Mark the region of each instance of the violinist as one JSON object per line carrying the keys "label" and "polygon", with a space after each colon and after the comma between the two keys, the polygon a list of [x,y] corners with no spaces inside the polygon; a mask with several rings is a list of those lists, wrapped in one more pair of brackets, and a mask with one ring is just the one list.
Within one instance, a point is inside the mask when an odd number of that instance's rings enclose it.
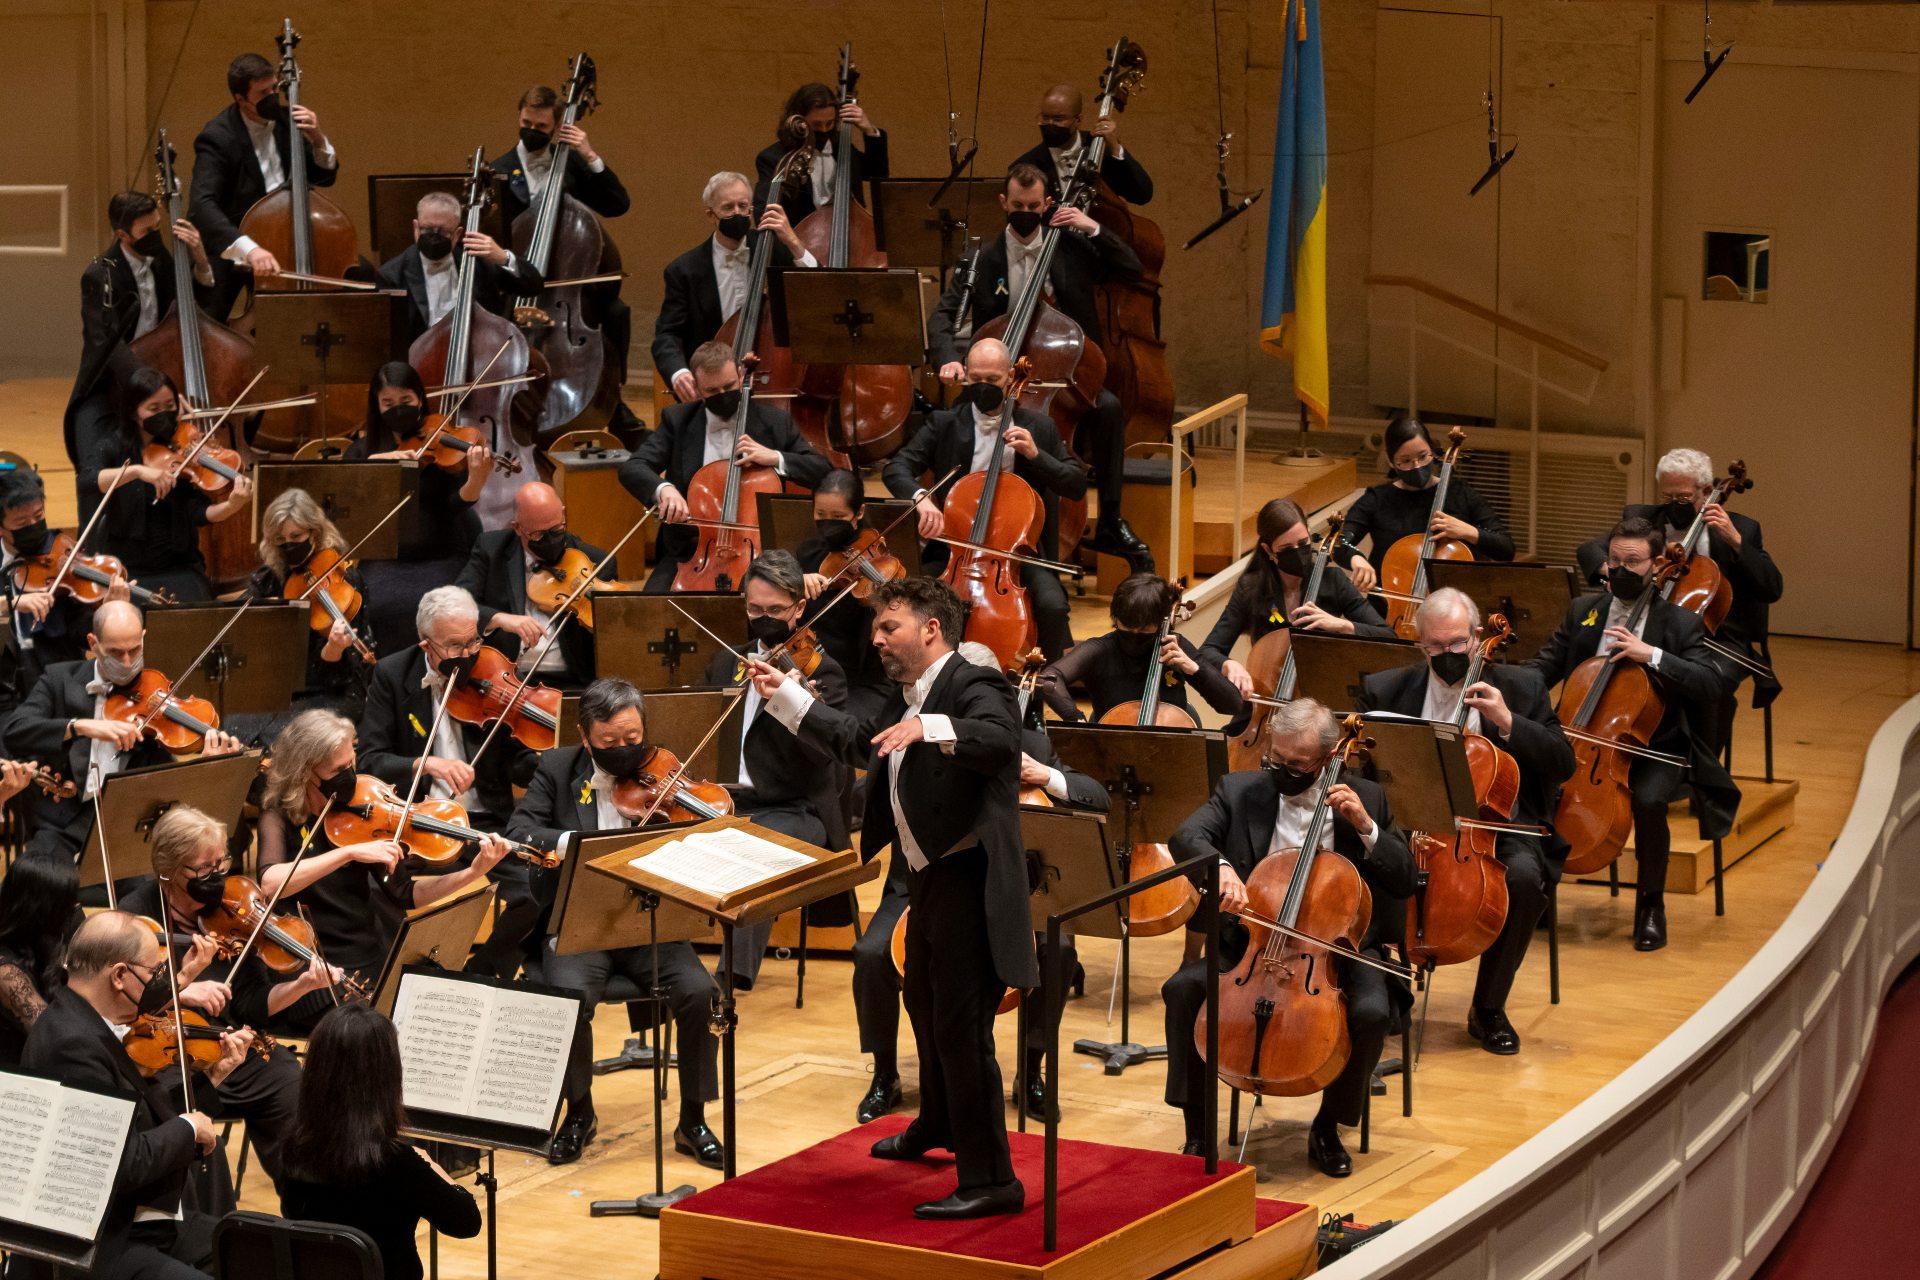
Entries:
{"label": "violinist", "polygon": [[[1624,519],[1607,535],[1606,591],[1576,598],[1551,638],[1528,663],[1550,687],[1566,679],[1582,661],[1597,656],[1644,666],[1664,700],[1663,717],[1647,746],[1653,750],[1688,759],[1701,837],[1712,840],[1729,831],[1741,797],[1737,785],[1700,739],[1700,719],[1725,694],[1726,684],[1710,663],[1703,623],[1694,613],[1655,598],[1635,629],[1627,626],[1635,604],[1648,589],[1655,562],[1665,547],[1660,531],[1643,519]],[[1633,932],[1635,949],[1648,952],[1666,946],[1667,930],[1663,894],[1671,841],[1667,810],[1684,779],[1681,767],[1638,754],[1630,760],[1634,847],[1638,879]]]}
{"label": "violinist", "polygon": [[849,713],[861,717],[878,713],[895,686],[886,676],[871,640],[873,609],[853,595],[833,605],[823,617],[820,612],[846,584],[847,576],[832,584],[820,570],[827,556],[850,547],[864,525],[866,494],[858,474],[840,468],[829,472],[813,491],[814,534],[793,550],[804,575],[808,605],[803,620],[845,674],[847,690],[845,706]]}
{"label": "violinist", "polygon": [[[712,231],[706,240],[670,261],[663,272],[664,291],[650,351],[655,368],[681,402],[697,399],[693,374],[687,365],[690,353],[717,335],[725,321],[743,308],[751,280],[749,235],[753,228],[754,192],[745,174],[723,171],[710,177],[702,193],[702,209]],[[769,201],[757,226],[776,235],[771,267],[816,267],[816,259],[801,243],[782,204]]]}
{"label": "violinist", "polygon": [[[1232,918],[1248,905],[1246,883],[1263,857],[1301,845],[1318,801],[1317,782],[1340,736],[1334,715],[1312,698],[1297,698],[1273,711],[1261,769],[1227,774],[1208,801],[1176,830],[1169,843],[1176,860],[1208,854],[1220,859],[1221,911]],[[1332,786],[1326,796],[1334,818],[1322,829],[1322,847],[1354,863],[1372,895],[1371,926],[1358,949],[1374,955],[1403,934],[1404,899],[1414,891],[1413,858],[1378,785],[1356,775]],[[1397,1005],[1403,1013],[1411,1004],[1411,994],[1371,967],[1338,960],[1351,1048],[1345,1067],[1325,1090],[1308,1134],[1308,1161],[1327,1177],[1349,1177],[1353,1163],[1341,1140],[1340,1125],[1358,1125],[1369,1085]],[[1216,1136],[1205,1131],[1204,1098],[1212,1078],[1195,1045],[1195,1026],[1206,1005],[1205,958],[1181,967],[1163,986],[1169,1063],[1165,1098],[1186,1116],[1185,1154],[1205,1155]],[[1221,920],[1221,968],[1228,968],[1244,954],[1250,935],[1237,919]],[[1204,901],[1188,929],[1204,932],[1211,904]]]}
{"label": "violinist", "polygon": [[404,339],[409,345],[455,306],[459,292],[458,252],[478,258],[474,292],[476,304],[495,314],[510,316],[514,298],[538,293],[544,282],[539,272],[486,233],[463,231],[461,201],[445,191],[431,191],[419,199],[412,224],[413,243],[378,268],[377,279],[383,287],[406,290],[410,305]]}
{"label": "violinist", "polygon": [[[1653,523],[1666,543],[1682,542],[1698,516],[1706,523],[1691,551],[1710,556],[1732,591],[1732,606],[1713,638],[1770,670],[1769,609],[1783,595],[1782,573],[1764,545],[1759,522],[1744,512],[1731,511],[1711,499],[1715,480],[1712,458],[1697,450],[1679,447],[1664,454],[1656,464],[1655,478],[1662,500],[1659,505],[1627,505],[1621,518],[1637,517]],[[1758,674],[1718,653],[1710,653],[1707,660],[1727,684],[1725,696],[1701,712],[1698,726],[1703,742],[1716,756],[1723,753],[1731,736],[1739,683],[1754,675],[1753,707],[1767,707],[1782,691],[1776,676]],[[1596,586],[1603,586],[1604,538],[1596,538],[1578,548],[1577,558],[1584,576]]]}
{"label": "violinist", "polygon": [[[848,844],[840,799],[847,781],[838,765],[817,747],[798,738],[765,710],[759,691],[749,682],[743,696],[738,782],[730,785],[736,814],[777,832],[819,847],[842,848]],[[746,655],[764,661],[794,634],[806,604],[804,576],[792,553],[775,549],[757,555],[744,576],[742,595],[750,644]],[[770,921],[736,930],[733,982],[737,990],[752,990],[772,928]],[[816,668],[804,677],[816,698],[831,708],[844,708],[847,682],[839,663],[822,651]],[[719,652],[706,668],[704,682],[729,687],[746,678],[733,653]]]}
{"label": "violinist", "polygon": [[[674,1148],[710,1169],[723,1167],[723,1146],[704,1120],[704,1103],[718,1097],[717,1044],[708,1016],[718,988],[687,940],[605,951],[560,955],[551,936],[539,951],[542,981],[581,993],[580,1016],[563,1086],[568,1112],[548,1157],[554,1165],[575,1162],[598,1130],[592,1095],[592,1020],[610,976],[619,972],[645,991],[651,989],[656,958],[662,991],[673,1012],[678,1038],[679,1119],[673,1134]],[[641,692],[625,679],[606,677],[595,681],[581,697],[578,714],[581,743],[544,753],[508,828],[509,837],[545,848],[564,848],[575,834],[624,829],[636,822],[641,814],[621,812],[614,799],[618,780],[635,778],[651,757]],[[555,876],[535,872],[550,906]]]}
{"label": "violinist", "polygon": [[[999,201],[1007,219],[1004,234],[987,241],[975,254],[969,318],[973,330],[1006,313],[1021,295],[1040,256],[1043,224],[1065,229],[1049,262],[1047,286],[1052,304],[1078,324],[1091,344],[1103,341],[1096,287],[1111,280],[1137,275],[1142,267],[1132,248],[1120,237],[1103,233],[1099,223],[1076,207],[1058,204],[1049,193],[1045,173],[1023,163],[1009,170]],[[1123,517],[1125,422],[1120,401],[1103,387],[1094,408],[1081,417],[1075,429],[1076,450],[1090,463],[1099,499],[1099,516],[1088,546],[1127,559],[1135,572],[1151,572],[1152,554]],[[929,325],[931,358],[945,383],[968,382],[960,329],[961,285],[957,279],[942,296]]]}
{"label": "violinist", "polygon": [[644,590],[659,594],[669,590],[680,567],[698,545],[686,497],[696,473],[707,464],[733,457],[741,464],[772,468],[788,481],[810,491],[832,466],[827,459],[811,448],[786,411],[758,400],[744,404],[742,373],[728,345],[710,340],[695,350],[689,362],[698,399],[668,408],[654,431],[619,468],[620,483],[640,501],[654,508],[663,523],[656,540],[656,561]]}
{"label": "violinist", "polygon": [[[1428,595],[1414,617],[1424,663],[1364,677],[1359,708],[1432,721],[1452,721],[1465,701],[1465,731],[1484,735],[1519,766],[1520,788],[1511,823],[1551,828],[1561,786],[1574,770],[1574,758],[1537,671],[1503,663],[1486,665],[1478,682],[1463,688],[1481,618],[1475,602],[1455,588],[1439,588]],[[1535,834],[1503,831],[1496,834],[1495,851],[1505,870],[1508,906],[1504,928],[1480,959],[1466,1030],[1488,1052],[1504,1056],[1519,1052],[1520,1038],[1505,1013],[1506,1000],[1546,904],[1549,887],[1559,879],[1562,859],[1550,857],[1546,842]]]}
{"label": "violinist", "polygon": [[1152,180],[1139,162],[1117,139],[1118,114],[1096,121],[1092,130],[1081,129],[1084,101],[1081,91],[1070,83],[1060,83],[1047,90],[1039,103],[1038,124],[1041,141],[1008,166],[1031,165],[1045,176],[1049,193],[1058,200],[1064,184],[1074,179],[1094,137],[1104,137],[1107,141],[1099,177],[1117,196],[1132,206],[1149,204],[1154,192]]}
{"label": "violinist", "polygon": [[[1453,474],[1440,514],[1432,514],[1433,489],[1439,483],[1440,459],[1428,428],[1412,416],[1400,415],[1389,422],[1382,441],[1389,479],[1366,490],[1347,512],[1341,539],[1349,554],[1346,566],[1355,586],[1370,593],[1379,582],[1381,566],[1388,549],[1404,536],[1419,537],[1425,531],[1469,544],[1476,559],[1504,562],[1514,559],[1515,545],[1501,517],[1462,475]],[[1370,544],[1366,555],[1358,549],[1364,541]]]}
{"label": "violinist", "polygon": [[[144,736],[130,721],[106,718],[108,696],[133,685],[144,671],[144,623],[137,607],[122,601],[108,601],[96,608],[88,642],[93,658],[50,665],[6,723],[5,742],[8,755],[35,760],[79,784],[78,795],[66,799],[31,790],[26,807],[32,835],[27,846],[28,856],[75,857],[85,848],[94,820],[94,808],[88,802],[104,778],[119,770],[169,762],[171,756],[157,740]],[[203,755],[214,756],[237,753],[242,745],[229,734],[217,729],[206,735]]]}
{"label": "violinist", "polygon": [[[516,661],[516,669],[523,677],[551,619],[528,598],[528,581],[556,564],[571,549],[598,565],[606,554],[568,531],[566,509],[550,485],[534,480],[514,492],[514,518],[509,528],[481,533],[455,584],[473,596],[478,607],[480,626],[490,645]],[[557,639],[546,647],[535,674],[544,682],[579,688],[593,679],[594,653],[591,633],[574,620],[562,624]],[[613,579],[614,565],[602,565],[599,577]]]}
{"label": "violinist", "polygon": [[876,588],[873,641],[899,690],[880,716],[861,721],[821,703],[793,676],[756,659],[749,672],[774,719],[850,767],[864,767],[869,774],[860,849],[868,861],[886,846],[905,862],[909,904],[904,997],[920,1052],[920,1113],[908,1127],[873,1144],[873,1158],[916,1161],[936,1147],[954,1152],[958,1182],[953,1194],[915,1206],[917,1218],[966,1219],[1021,1211],[1025,1193],[1011,1166],[992,1026],[1005,989],[1038,986],[1017,803],[1021,738],[1013,693],[1000,673],[970,665],[953,653],[964,622],[961,599],[938,578],[908,577]]}
{"label": "violinist", "polygon": [[[340,557],[349,550],[347,542],[311,495],[299,488],[289,488],[270,502],[260,517],[261,538],[258,549],[263,565],[248,578],[246,591],[253,600],[276,601],[287,599],[285,585],[289,578],[306,570],[320,552],[329,551]],[[357,565],[334,573],[363,597],[362,612],[357,620],[333,620],[326,632],[310,631],[305,690],[295,706],[321,702],[357,713],[364,702],[365,666],[355,651],[356,642],[366,644],[366,585]]]}
{"label": "violinist", "polygon": [[[1159,633],[1181,596],[1177,586],[1153,574],[1132,574],[1116,587],[1110,603],[1111,632],[1082,642],[1043,670],[1038,688],[1047,705],[1062,720],[1080,723],[1084,718],[1074,699],[1076,689],[1090,699],[1095,721],[1116,705],[1140,699]],[[1217,712],[1230,718],[1241,710],[1241,696],[1217,665],[1176,632],[1159,641],[1159,656],[1163,670],[1159,698],[1162,704],[1192,710],[1187,691],[1195,691]]]}
{"label": "violinist", "polygon": [[[168,1087],[171,1078],[148,1078],[129,1057],[121,1041],[141,1015],[165,1012],[171,1000],[165,960],[154,932],[125,911],[108,911],[89,918],[75,933],[66,954],[66,985],[53,993],[27,1040],[23,1064],[70,1087],[132,1097],[135,1104],[124,1149],[99,1234],[95,1263],[89,1274],[107,1280],[191,1280],[209,1275],[215,1219],[181,1204],[190,1164],[217,1149],[218,1135],[211,1118],[201,1110],[180,1111]],[[253,1033],[242,1030],[221,1035],[221,1059],[207,1072],[206,1081],[218,1089],[247,1058]]]}
{"label": "violinist", "polygon": [[1304,587],[1311,574],[1314,552],[1304,513],[1292,499],[1276,498],[1263,505],[1256,518],[1256,543],[1250,560],[1221,614],[1197,652],[1201,660],[1214,663],[1244,698],[1256,691],[1246,665],[1227,656],[1242,635],[1255,642],[1272,632],[1286,628],[1330,635],[1344,635],[1391,641],[1396,637],[1364,594],[1357,590],[1337,561],[1328,562],[1315,601],[1303,600]]}
{"label": "violinist", "polygon": [[[775,193],[791,224],[798,225],[810,212],[831,202],[835,168],[841,164],[851,164],[851,189],[856,199],[865,204],[864,183],[889,177],[887,134],[871,122],[864,107],[856,102],[841,103],[834,87],[812,81],[799,87],[788,98],[776,127],[776,141],[760,151],[755,160],[758,182],[763,188],[787,154],[803,143],[816,151],[807,182],[802,190]],[[837,155],[835,145],[837,128],[844,119],[860,131],[861,143],[849,156]]]}
{"label": "violinist", "polygon": [[[933,412],[902,448],[887,460],[882,474],[893,496],[916,500],[921,536],[939,538],[946,524],[942,504],[958,476],[986,469],[1000,433],[1006,390],[1012,383],[1012,359],[1005,345],[994,338],[974,343],[966,356],[964,393],[958,405]],[[1087,489],[1086,471],[1066,449],[1051,418],[1016,404],[1006,432],[1006,448],[1001,454],[1001,466],[1024,480],[1041,496],[1046,515],[1037,549],[1042,558],[1059,558],[1059,502],[1081,498]],[[1067,595],[1056,573],[1035,564],[1021,564],[1020,577],[1031,597],[1041,648],[1050,659],[1063,654],[1073,644]],[[923,566],[932,573],[945,563],[947,550],[942,546],[923,555]],[[953,479],[931,490],[922,487],[927,477],[943,477],[957,469]]]}
{"label": "violinist", "polygon": [[[90,625],[90,608],[68,595],[26,590],[14,571],[29,557],[44,554],[55,537],[47,525],[44,484],[38,472],[23,467],[0,470],[0,592],[4,593],[10,619],[10,642],[22,658],[22,670],[32,680],[54,663],[79,660],[85,653],[85,637]],[[128,600],[129,583],[118,576],[107,589],[107,600]]]}
{"label": "violinist", "polygon": [[257,200],[287,183],[286,162],[297,129],[310,185],[329,188],[338,179],[338,156],[310,106],[288,107],[279,95],[276,65],[256,53],[236,56],[226,72],[231,104],[203,127],[196,139],[188,215],[218,260],[219,295],[209,314],[224,321],[243,286],[289,267],[239,231],[239,223]]}
{"label": "violinist", "polygon": [[[70,460],[82,431],[114,414],[114,387],[124,383],[141,364],[129,344],[156,328],[171,308],[174,296],[173,259],[160,228],[164,215],[149,193],[129,189],[113,195],[106,208],[113,244],[88,264],[81,281],[82,358],[64,415],[64,437]],[[171,226],[173,237],[188,247],[194,261],[196,298],[203,307],[213,302],[215,277],[196,227],[182,219]]]}
{"label": "violinist", "polygon": [[[424,461],[418,467],[418,514],[411,518],[404,511],[400,519],[400,562],[449,561],[438,581],[447,581],[465,561],[482,528],[473,508],[494,468],[494,454],[483,441],[468,452],[465,470],[456,474]],[[424,383],[411,365],[401,359],[383,364],[369,384],[367,414],[361,434],[347,446],[345,458],[356,461],[414,461],[414,452],[400,447],[402,441],[419,438],[427,410]]]}

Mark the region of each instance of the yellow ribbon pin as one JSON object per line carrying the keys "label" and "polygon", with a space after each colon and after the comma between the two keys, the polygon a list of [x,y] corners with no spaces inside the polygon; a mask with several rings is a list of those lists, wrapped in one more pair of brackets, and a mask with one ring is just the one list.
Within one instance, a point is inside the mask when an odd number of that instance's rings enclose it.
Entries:
{"label": "yellow ribbon pin", "polygon": [[418,736],[425,738],[427,735],[427,730],[418,717],[414,713],[409,713],[409,721]]}
{"label": "yellow ribbon pin", "polygon": [[582,805],[593,804],[593,789],[590,781],[583,784],[578,799],[578,803]]}
{"label": "yellow ribbon pin", "polygon": [[1589,627],[1595,625],[1598,619],[1598,614],[1597,607],[1589,612],[1581,625],[1584,627]]}
{"label": "yellow ribbon pin", "polygon": [[1270,609],[1269,622],[1277,625],[1283,624],[1287,621],[1285,617],[1276,605]]}

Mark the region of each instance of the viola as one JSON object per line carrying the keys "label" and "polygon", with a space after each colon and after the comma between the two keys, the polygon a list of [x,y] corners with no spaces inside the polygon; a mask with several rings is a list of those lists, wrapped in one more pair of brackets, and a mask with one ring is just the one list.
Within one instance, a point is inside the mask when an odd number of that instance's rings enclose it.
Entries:
{"label": "viola", "polygon": [[1432,560],[1471,561],[1475,558],[1470,546],[1461,540],[1434,535],[1431,522],[1442,513],[1454,468],[1464,446],[1464,431],[1457,425],[1451,428],[1430,507],[1428,525],[1419,536],[1408,534],[1391,545],[1382,558],[1379,577],[1380,594],[1387,599],[1387,621],[1402,639],[1417,639],[1413,615],[1428,592],[1427,563]]}
{"label": "viola", "polygon": [[697,547],[677,571],[671,588],[675,591],[732,591],[740,589],[746,571],[760,550],[760,530],[739,520],[742,506],[748,495],[783,493],[785,485],[776,468],[740,462],[739,445],[749,423],[754,382],[754,360],[750,355],[742,367],[742,396],[736,421],[741,425],[727,457],[702,466],[691,480],[685,502],[696,526]]}
{"label": "viola", "polygon": [[[906,945],[907,923],[911,908],[903,908],[890,936],[889,953],[896,975],[904,982],[906,963]],[[996,1017],[1018,1009],[1022,999],[1022,991],[1017,988],[1008,988],[1004,993],[996,1009]]]}
{"label": "viola", "polygon": [[56,799],[70,799],[78,792],[75,784],[47,766],[32,762],[11,761],[0,759],[0,764],[16,763],[26,763],[31,771],[30,783],[45,794]]}
{"label": "viola", "polygon": [[593,627],[593,593],[595,589],[613,591],[637,589],[630,584],[606,579],[597,580],[587,591],[576,591],[581,583],[594,579],[597,565],[586,553],[576,547],[568,547],[554,564],[542,566],[531,573],[526,580],[526,592],[529,603],[550,616],[564,606],[580,625],[591,631]]}
{"label": "viola", "polygon": [[168,440],[150,442],[143,448],[142,459],[145,464],[165,471],[201,490],[213,503],[226,500],[243,471],[239,452],[204,442],[197,428],[183,420]]}
{"label": "viola", "polygon": [[617,811],[632,820],[654,822],[703,821],[731,815],[734,811],[732,797],[722,785],[715,782],[690,779],[680,758],[667,749],[656,745],[649,754],[636,777],[616,779],[613,799]]}
{"label": "viola", "polygon": [[[1290,622],[1267,633],[1254,642],[1244,665],[1253,684],[1256,697],[1263,701],[1250,702],[1247,728],[1228,740],[1229,769],[1235,772],[1258,768],[1273,704],[1292,700],[1298,670],[1291,643],[1293,634]],[[1316,547],[1313,562],[1301,594],[1301,603],[1316,603],[1344,516],[1337,514],[1329,518],[1327,526]],[[1284,590],[1275,574],[1275,609],[1285,609]]]}
{"label": "viola", "polygon": [[1113,725],[1155,726],[1196,729],[1200,726],[1190,710],[1160,702],[1160,695],[1164,671],[1162,649],[1174,626],[1193,612],[1192,603],[1178,598],[1159,626],[1149,658],[1140,699],[1115,704],[1099,717],[1098,723]]}
{"label": "viola", "polygon": [[[445,865],[478,846],[485,836],[469,826],[466,808],[451,799],[417,798],[409,810],[405,800],[382,780],[363,773],[357,777],[354,798],[349,804],[336,807],[324,820],[323,829],[334,847],[382,841],[396,841],[405,847],[408,855],[430,865]],[[559,855],[518,842],[508,841],[511,854],[540,867],[558,867]]]}
{"label": "viola", "polygon": [[[11,568],[16,589],[22,593],[52,591],[57,595],[65,595],[91,608],[104,600],[114,580],[127,578],[124,562],[108,554],[74,553],[75,539],[73,534],[62,531],[54,535],[45,552],[19,558]],[[143,608],[177,603],[165,590],[149,590],[129,581],[130,598]]]}
{"label": "viola", "polygon": [[995,440],[985,470],[967,473],[950,487],[943,508],[945,538],[972,546],[953,545],[942,577],[969,607],[963,638],[978,641],[992,649],[1004,669],[1016,667],[1019,656],[1033,646],[1038,632],[1030,600],[1016,563],[972,548],[989,547],[1033,554],[1046,517],[1043,502],[1031,485],[1010,469],[1002,470],[1006,430],[1013,420],[1014,406],[1035,374],[1034,362],[1024,356],[1015,363],[1011,383],[994,428]]}
{"label": "viola", "polygon": [[830,552],[822,561],[818,572],[833,580],[850,571],[853,575],[852,596],[864,603],[870,600],[875,590],[886,582],[899,580],[907,576],[906,566],[892,552],[882,531],[870,528],[856,530],[855,539],[844,549]]}
{"label": "viola", "polygon": [[370,663],[376,660],[375,652],[354,630],[353,624],[364,604],[361,594],[347,579],[346,572],[355,565],[334,548],[324,547],[316,551],[302,569],[288,576],[282,588],[283,597],[290,601],[309,600],[309,624],[311,630],[323,636],[337,623],[346,627],[351,635],[351,650]]}
{"label": "viola", "polygon": [[[176,1006],[168,1012],[140,1016],[129,1027],[122,1043],[128,1056],[145,1074],[153,1075],[173,1067],[179,1060],[179,1049],[184,1045],[189,1065],[201,1071],[208,1071],[218,1064],[223,1054],[219,1038],[232,1030],[227,1027],[217,1026],[196,1011]],[[269,1057],[278,1044],[270,1037],[256,1031],[248,1055],[264,1059]]]}
{"label": "viola", "polygon": [[[221,901],[203,914],[199,923],[207,933],[236,950],[252,939],[259,959],[274,973],[290,978],[304,972],[319,956],[318,938],[310,921],[293,913],[271,913],[269,897],[257,882],[243,875],[228,875]],[[340,987],[353,998],[366,998],[367,992],[353,977],[343,977]]]}
{"label": "viola", "polygon": [[1717,632],[1731,608],[1734,599],[1731,586],[1712,556],[1694,551],[1706,529],[1705,507],[1714,504],[1725,505],[1734,495],[1753,488],[1744,461],[1737,460],[1729,464],[1727,476],[1716,482],[1679,544],[1687,560],[1679,574],[1663,589],[1664,599],[1699,616],[1709,634]]}
{"label": "viola", "polygon": [[559,690],[520,678],[513,662],[498,650],[483,644],[470,667],[461,674],[447,700],[447,715],[463,723],[485,727],[505,717],[505,726],[512,736],[534,751],[550,750],[556,745],[561,696]]}
{"label": "viola", "polygon": [[108,694],[104,708],[104,718],[132,724],[141,729],[144,736],[156,737],[176,760],[197,755],[204,749],[206,735],[220,726],[220,718],[213,704],[204,698],[177,694],[162,671],[146,667],[125,692],[116,690]]}

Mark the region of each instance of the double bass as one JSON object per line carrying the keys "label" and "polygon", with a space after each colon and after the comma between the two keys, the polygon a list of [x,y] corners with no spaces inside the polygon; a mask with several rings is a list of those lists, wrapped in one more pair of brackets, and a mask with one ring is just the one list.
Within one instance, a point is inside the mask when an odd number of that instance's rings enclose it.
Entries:
{"label": "double bass", "polygon": [[[729,344],[744,384],[763,396],[797,398],[802,370],[793,364],[789,350],[775,343],[771,318],[765,306],[766,285],[777,239],[774,231],[758,226],[770,202],[777,202],[785,184],[805,179],[815,153],[805,142],[805,121],[799,121],[801,143],[783,156],[761,195],[754,198],[754,228],[749,234],[748,280],[741,308],[722,323],[713,340]],[[845,458],[832,458],[836,466],[845,466]]]}
{"label": "double bass", "polygon": [[1433,534],[1432,521],[1442,513],[1455,465],[1461,455],[1464,443],[1464,431],[1457,425],[1451,429],[1431,503],[1427,526],[1418,537],[1409,533],[1392,544],[1381,559],[1379,589],[1387,601],[1387,622],[1403,640],[1417,639],[1414,615],[1428,591],[1427,564],[1429,560],[1471,561],[1475,558],[1471,548],[1463,541]]}
{"label": "double bass", "polygon": [[1683,568],[1661,591],[1664,599],[1699,616],[1709,634],[1716,633],[1733,606],[1732,586],[1711,556],[1695,551],[1706,528],[1705,508],[1714,504],[1724,505],[1735,495],[1753,487],[1743,459],[1729,463],[1727,476],[1716,482],[1679,543],[1686,558]]}
{"label": "double bass", "polygon": [[[310,188],[306,150],[296,130],[290,129],[292,142],[283,158],[286,183],[258,199],[242,217],[238,231],[272,253],[277,261],[292,268],[286,276],[263,279],[256,287],[266,289],[297,288],[313,282],[334,283],[359,261],[356,230],[347,215],[325,195]],[[280,51],[277,90],[284,98],[288,116],[299,106],[301,75],[295,51],[301,38],[287,17],[276,40]]]}
{"label": "double bass", "polygon": [[1022,356],[1013,369],[1011,382],[994,428],[994,443],[985,469],[960,477],[948,491],[943,510],[944,536],[952,545],[942,578],[969,607],[963,638],[982,642],[992,649],[1004,670],[1016,669],[1021,656],[1034,646],[1038,631],[1030,600],[1015,560],[976,549],[991,547],[1033,555],[1044,524],[1045,508],[1035,489],[1011,469],[1001,468],[1007,447],[1004,433],[1013,422],[1014,408],[1035,372],[1033,362]]}
{"label": "double bass", "polygon": [[[1263,751],[1267,727],[1274,705],[1292,700],[1297,676],[1297,666],[1292,646],[1293,633],[1290,622],[1263,635],[1252,644],[1245,665],[1259,701],[1249,701],[1249,721],[1244,731],[1228,739],[1229,770],[1236,771],[1257,768]],[[1301,603],[1316,603],[1345,516],[1337,514],[1329,518],[1326,528],[1315,549],[1311,569],[1303,584]],[[1276,600],[1275,608],[1284,608],[1284,596]]]}

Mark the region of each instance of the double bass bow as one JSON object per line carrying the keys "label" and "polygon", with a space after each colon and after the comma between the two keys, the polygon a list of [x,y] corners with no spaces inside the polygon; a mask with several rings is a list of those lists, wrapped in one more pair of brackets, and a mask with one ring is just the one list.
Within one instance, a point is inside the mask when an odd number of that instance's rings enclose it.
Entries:
{"label": "double bass bow", "polygon": [[1427,526],[1418,537],[1409,533],[1391,545],[1382,558],[1378,593],[1388,600],[1387,621],[1402,639],[1416,639],[1414,614],[1428,592],[1427,562],[1431,560],[1472,561],[1475,557],[1469,544],[1454,538],[1436,536],[1432,529],[1433,522],[1443,511],[1453,472],[1464,446],[1464,431],[1457,425],[1450,430],[1431,504]]}
{"label": "double bass bow", "polygon": [[[1244,731],[1228,738],[1229,770],[1240,771],[1258,767],[1269,720],[1274,706],[1292,700],[1297,676],[1297,665],[1292,645],[1293,632],[1290,620],[1254,641],[1244,665],[1254,687],[1255,697],[1248,700],[1249,723]],[[1316,603],[1345,515],[1337,513],[1328,519],[1326,529],[1317,543],[1309,573],[1303,584],[1300,603]],[[1276,609],[1285,609],[1284,592],[1275,570]]]}

